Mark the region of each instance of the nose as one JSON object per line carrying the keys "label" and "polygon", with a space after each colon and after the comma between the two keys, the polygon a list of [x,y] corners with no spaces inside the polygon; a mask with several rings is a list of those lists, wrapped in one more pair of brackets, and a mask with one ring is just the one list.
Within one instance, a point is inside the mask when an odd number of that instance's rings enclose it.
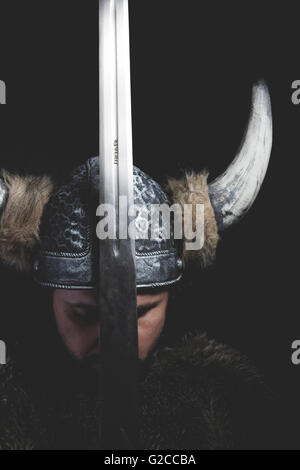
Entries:
{"label": "nose", "polygon": [[96,325],[98,326],[94,327],[92,332],[91,333],[90,341],[89,341],[91,345],[89,349],[88,354],[100,354],[100,325]]}

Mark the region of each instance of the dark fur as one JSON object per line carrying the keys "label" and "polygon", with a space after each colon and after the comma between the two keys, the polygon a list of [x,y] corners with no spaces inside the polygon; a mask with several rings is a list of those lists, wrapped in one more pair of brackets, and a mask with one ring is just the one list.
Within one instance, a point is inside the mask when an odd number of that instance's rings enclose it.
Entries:
{"label": "dark fur", "polygon": [[[141,380],[142,417],[141,446],[145,449],[157,450],[206,449],[212,450],[225,449],[265,449],[272,448],[270,429],[275,428],[275,415],[272,411],[272,400],[267,389],[256,372],[241,355],[225,346],[209,340],[205,334],[189,335],[177,348],[159,350],[143,366]],[[44,390],[50,405],[42,411],[34,402],[16,365],[12,363],[0,369],[0,450],[45,449],[95,448],[98,428],[96,405],[90,397],[85,397],[76,391],[65,393],[60,384],[59,398],[55,398],[49,390]]]}

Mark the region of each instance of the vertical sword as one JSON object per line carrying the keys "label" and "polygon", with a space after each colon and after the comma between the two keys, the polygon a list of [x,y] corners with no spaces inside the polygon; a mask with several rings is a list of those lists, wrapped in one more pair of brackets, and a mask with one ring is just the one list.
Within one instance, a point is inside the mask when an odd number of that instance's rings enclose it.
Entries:
{"label": "vertical sword", "polygon": [[129,18],[128,0],[99,0],[99,21],[100,43],[99,51],[100,157],[100,204],[108,204],[115,209],[114,226],[117,238],[100,240],[100,289],[99,293],[100,313],[100,328],[101,356],[103,365],[100,384],[103,394],[104,402],[101,420],[101,448],[106,449],[135,449],[137,445],[138,429],[137,379],[138,359],[136,276],[135,257],[135,241],[123,235],[128,232],[129,216],[119,218],[121,200],[128,210],[134,201],[133,184],[133,160],[130,61]]}

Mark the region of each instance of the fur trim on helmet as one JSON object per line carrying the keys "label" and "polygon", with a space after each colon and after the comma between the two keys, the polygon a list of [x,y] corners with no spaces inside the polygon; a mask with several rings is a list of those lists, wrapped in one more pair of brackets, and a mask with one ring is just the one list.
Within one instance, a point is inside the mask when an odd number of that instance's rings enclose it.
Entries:
{"label": "fur trim on helmet", "polygon": [[3,211],[0,223],[0,259],[6,264],[20,271],[26,271],[30,270],[32,253],[39,241],[39,226],[43,210],[48,201],[53,188],[53,184],[49,178],[45,176],[29,176],[21,177],[17,175],[12,175],[4,170],[1,175],[8,189],[9,194],[5,209]]}
{"label": "fur trim on helmet", "polygon": [[[203,172],[198,174],[192,172],[190,173],[186,173],[184,177],[178,180],[176,179],[169,179],[168,183],[167,190],[171,196],[173,203],[180,204],[183,210],[184,204],[191,204],[195,207],[196,204],[204,204],[205,243],[202,249],[197,251],[189,251],[184,248],[184,262],[194,261],[192,260],[200,261],[201,267],[204,268],[212,264],[215,258],[216,251],[219,238],[216,219],[211,203],[209,195],[207,182],[208,176],[208,172]],[[196,210],[193,210],[193,219],[195,219]],[[193,220],[193,225],[195,229],[195,220]]]}

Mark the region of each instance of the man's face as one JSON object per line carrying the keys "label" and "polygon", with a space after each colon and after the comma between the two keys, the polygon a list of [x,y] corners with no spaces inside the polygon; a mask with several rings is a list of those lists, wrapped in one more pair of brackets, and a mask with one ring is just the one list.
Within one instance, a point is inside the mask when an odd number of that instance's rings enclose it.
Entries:
{"label": "man's face", "polygon": [[[93,367],[99,366],[100,352],[100,335],[99,310],[96,291],[90,291],[76,290],[72,291],[60,290],[55,290],[53,294],[53,308],[58,330],[66,347],[75,358]],[[138,328],[139,358],[144,360],[155,345],[159,338],[164,327],[168,302],[168,291],[144,295],[138,295],[137,299],[138,311]]]}

